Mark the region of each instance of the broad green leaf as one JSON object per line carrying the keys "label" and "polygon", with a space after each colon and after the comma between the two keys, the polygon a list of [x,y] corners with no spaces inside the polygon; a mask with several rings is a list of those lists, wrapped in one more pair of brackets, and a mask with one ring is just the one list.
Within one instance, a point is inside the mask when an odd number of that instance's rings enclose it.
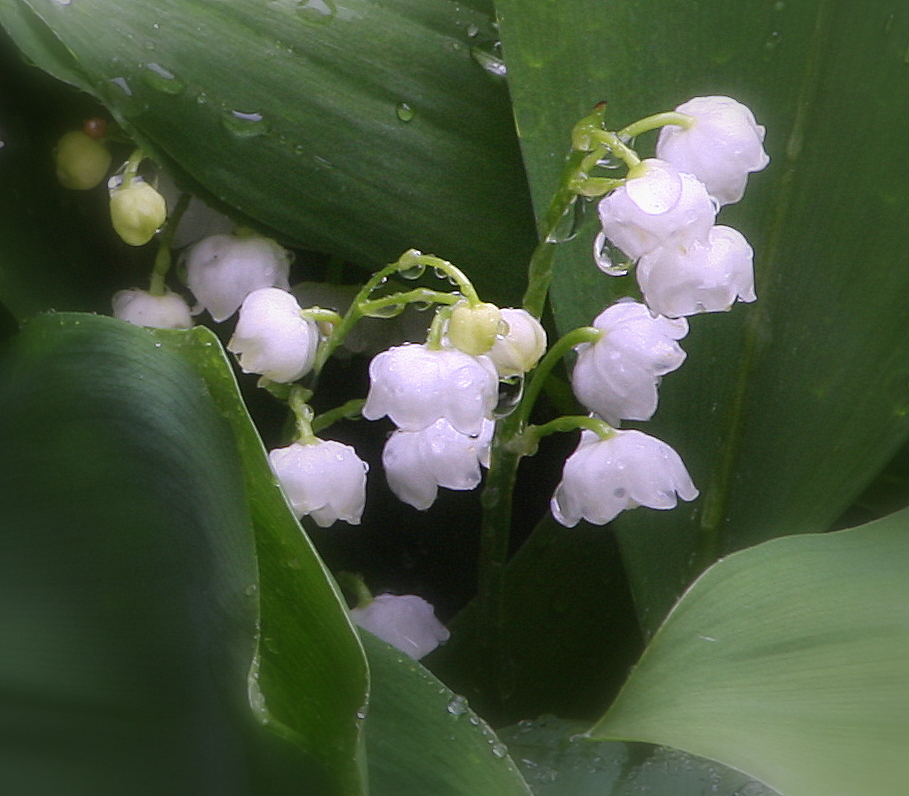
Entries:
{"label": "broad green leaf", "polygon": [[615,704],[590,733],[594,738],[619,738],[663,744],[723,762],[768,783],[785,796],[901,796],[909,779],[909,677],[906,670],[909,657],[909,512],[905,511],[856,529],[821,535],[803,535],[773,540],[725,558],[706,571],[676,605],[637,665]]}
{"label": "broad green leaf", "polygon": [[469,708],[466,700],[446,687],[420,664],[364,631],[362,637],[369,659],[372,676],[372,692],[366,720],[366,741],[371,796],[532,796],[504,746],[484,721]]}
{"label": "broad green leaf", "polygon": [[[758,302],[720,314],[692,318],[683,369],[663,378],[659,410],[646,430],[676,447],[703,493],[697,504],[668,512],[631,511],[615,522],[644,627],[653,631],[687,582],[714,556],[781,534],[825,530],[904,440],[909,424],[909,332],[904,298],[909,290],[909,254],[903,236],[909,220],[909,149],[903,144],[909,98],[905,59],[909,22],[889,1],[809,0],[805,3],[711,0],[697,3],[500,0],[497,5],[518,129],[537,210],[541,213],[555,185],[573,123],[605,98],[612,129],[697,95],[728,94],[749,105],[766,128],[770,167],[752,177],[743,202],[720,212],[720,221],[741,229],[755,248]],[[553,295],[555,315],[562,329],[589,323],[619,288],[592,265],[592,226],[559,253]]]}
{"label": "broad green leaf", "polygon": [[247,703],[247,676],[255,649],[257,601],[250,588],[257,581],[253,534],[232,434],[192,370],[176,356],[156,348],[150,335],[116,321],[89,316],[43,316],[29,323],[4,360],[0,376],[0,735],[0,790],[7,793],[134,794],[250,793],[251,743],[256,731]]}
{"label": "broad green leaf", "polygon": [[262,724],[307,750],[335,774],[350,794],[358,792],[361,720],[358,716],[367,700],[367,678],[365,658],[347,617],[346,606],[325,566],[290,511],[266,459],[265,451],[240,395],[230,362],[213,333],[202,326],[186,332],[153,332],[162,343],[184,357],[202,377],[218,409],[231,425],[243,464],[248,499],[254,527],[259,574],[260,638],[251,686],[251,702]]}
{"label": "broad green leaf", "polygon": [[[202,0],[172,0],[151,4],[98,0],[2,0],[3,19],[14,39],[38,65],[100,98],[135,139],[187,186],[302,245],[346,256],[368,265],[390,261],[412,246],[433,252],[464,267],[500,299],[516,299],[521,291],[516,279],[534,242],[533,223],[504,81],[487,70],[496,36],[485,1],[417,0],[235,0],[213,3]],[[43,44],[49,34],[60,42],[60,47]],[[70,51],[71,64],[59,52]]]}
{"label": "broad green leaf", "polygon": [[775,796],[770,789],[740,773],[715,763],[674,750],[646,745],[607,741],[592,741],[582,735],[587,726],[548,715],[534,721],[525,721],[499,731],[499,735],[508,746],[536,796],[680,796]]}
{"label": "broad green leaf", "polygon": [[453,638],[426,658],[429,667],[459,692],[468,696],[480,712],[497,725],[546,712],[592,721],[599,716],[615,695],[642,647],[633,607],[614,538],[606,530],[590,526],[567,530],[547,517],[508,564],[500,639],[504,667],[489,667],[490,652],[480,626],[476,602],[470,604],[449,626]]}
{"label": "broad green leaf", "polygon": [[24,651],[4,658],[1,715],[7,727],[27,719],[35,725],[33,745],[4,745],[0,753],[13,756],[9,777],[59,777],[47,792],[69,792],[70,782],[84,782],[85,793],[265,793],[360,794],[360,728],[356,713],[366,699],[365,660],[332,582],[284,503],[238,395],[230,366],[210,331],[150,332],[109,318],[61,314],[30,320],[0,381],[3,427],[4,587],[0,608],[4,648]]}

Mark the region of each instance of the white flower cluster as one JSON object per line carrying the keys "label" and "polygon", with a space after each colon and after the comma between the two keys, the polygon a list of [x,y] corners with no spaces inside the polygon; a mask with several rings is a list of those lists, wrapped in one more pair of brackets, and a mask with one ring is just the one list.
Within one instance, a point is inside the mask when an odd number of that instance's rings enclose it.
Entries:
{"label": "white flower cluster", "polygon": [[737,300],[748,302],[755,300],[751,247],[740,233],[730,228],[714,225],[718,207],[741,200],[749,173],[763,169],[770,160],[763,148],[764,127],[757,125],[751,110],[729,97],[697,97],[679,106],[676,111],[691,118],[690,126],[668,125],[661,129],[656,148],[656,158],[646,160],[629,170],[625,184],[603,198],[598,207],[602,229],[596,244],[599,250],[607,239],[637,263],[637,279],[647,305],[656,314],[674,317],[726,310]]}
{"label": "white flower cluster", "polygon": [[383,449],[383,464],[389,486],[398,498],[420,510],[428,509],[436,499],[439,486],[456,490],[474,489],[481,481],[481,466],[488,466],[489,450],[494,430],[493,413],[497,403],[500,379],[522,374],[534,366],[546,347],[546,335],[540,323],[524,310],[482,304],[475,307],[459,305],[446,343],[438,348],[419,343],[396,346],[376,355],[370,363],[370,389],[361,414],[372,421],[388,415],[397,427]]}
{"label": "white flower cluster", "polygon": [[[697,97],[675,109],[690,118],[689,125],[665,125],[657,139],[656,158],[644,160],[631,168],[624,184],[604,197],[599,204],[601,230],[594,247],[598,252],[608,241],[637,263],[636,275],[645,303],[623,300],[598,315],[593,324],[602,333],[596,341],[579,346],[571,383],[576,397],[593,414],[616,426],[623,420],[649,420],[657,408],[659,379],[680,366],[686,357],[678,343],[688,332],[686,316],[729,309],[736,300],[755,301],[751,247],[737,230],[714,224],[719,207],[741,199],[749,173],[763,168],[770,161],[763,149],[764,128],[758,125],[749,109],[731,98]],[[583,519],[596,524],[606,524],[622,511],[640,505],[661,509],[674,508],[678,498],[691,501],[699,494],[676,451],[664,443],[639,431],[617,430],[605,439],[585,430],[578,447],[567,462],[551,505],[556,520],[569,527]]]}

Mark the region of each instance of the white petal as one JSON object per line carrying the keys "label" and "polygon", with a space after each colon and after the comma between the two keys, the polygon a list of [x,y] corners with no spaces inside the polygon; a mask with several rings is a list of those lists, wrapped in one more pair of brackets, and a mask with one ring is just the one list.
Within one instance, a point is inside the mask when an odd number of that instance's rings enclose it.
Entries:
{"label": "white petal", "polygon": [[399,595],[383,594],[377,596],[366,606],[352,609],[349,614],[356,624],[415,659],[420,659],[450,637],[449,631],[436,619],[432,605],[416,595]]}
{"label": "white petal", "polygon": [[138,326],[167,329],[188,329],[193,325],[189,306],[181,296],[169,291],[161,296],[155,296],[143,290],[138,289],[122,290],[115,294],[112,300],[113,316]]}

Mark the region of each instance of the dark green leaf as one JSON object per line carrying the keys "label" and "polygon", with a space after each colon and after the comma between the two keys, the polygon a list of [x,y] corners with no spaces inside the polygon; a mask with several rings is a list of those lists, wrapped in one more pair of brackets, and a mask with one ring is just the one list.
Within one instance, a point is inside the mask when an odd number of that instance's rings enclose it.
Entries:
{"label": "dark green leaf", "polygon": [[591,740],[581,736],[587,726],[545,715],[536,721],[523,721],[518,725],[500,730],[499,735],[508,745],[536,796],[683,796],[774,796],[773,791],[742,774],[706,760],[673,750],[641,744]]}
{"label": "dark green leaf", "polygon": [[678,603],[652,641],[613,707],[591,732],[593,737],[633,739],[668,745],[720,761],[756,776],[787,796],[853,796],[858,793],[902,796],[909,776],[909,679],[906,675],[909,656],[909,511],[855,529],[830,534],[783,537],[727,557],[704,573]]}
{"label": "dark green leaf", "polygon": [[465,699],[456,695],[435,678],[422,665],[364,631],[363,642],[369,656],[373,685],[366,727],[371,796],[532,796],[503,745],[488,726],[469,708]]}
{"label": "dark green leaf", "polygon": [[213,333],[202,326],[186,332],[153,332],[164,345],[183,356],[203,379],[215,403],[233,430],[243,465],[248,500],[254,526],[259,573],[258,592],[261,613],[259,642],[250,696],[257,718],[279,735],[307,750],[343,784],[342,793],[360,792],[361,721],[358,717],[367,701],[367,676],[365,658],[347,617],[346,606],[324,564],[288,508],[267,461],[262,444],[239,393],[230,363]]}
{"label": "dark green leaf", "polygon": [[[554,188],[572,124],[603,98],[609,101],[607,120],[613,128],[699,95],[728,94],[749,105],[767,129],[766,145],[773,161],[764,173],[754,175],[743,202],[720,213],[720,220],[744,231],[756,251],[758,303],[723,314],[692,318],[685,366],[662,381],[660,409],[647,431],[677,447],[703,494],[696,505],[662,513],[640,510],[623,515],[616,524],[643,623],[652,632],[690,578],[714,556],[781,534],[825,530],[901,444],[909,427],[909,333],[904,298],[909,290],[909,259],[903,233],[909,223],[909,154],[903,135],[909,98],[905,59],[909,19],[884,0],[857,5],[846,0],[811,0],[807,3],[710,0],[699,3],[668,3],[658,0],[626,4],[571,0],[554,5],[546,0],[499,0],[498,7],[517,124],[537,207],[541,212]],[[605,306],[615,285],[592,264],[589,231],[560,252],[553,294],[554,313],[563,329],[587,323]]]}
{"label": "dark green leaf", "polygon": [[5,361],[0,378],[0,655],[0,790],[7,793],[142,794],[250,793],[254,726],[247,702],[247,676],[255,649],[257,601],[250,589],[256,582],[253,532],[231,431],[207,395],[203,383],[180,358],[158,348],[149,334],[111,319],[88,316],[43,316],[29,323]]}
{"label": "dark green leaf", "polygon": [[75,66],[62,67],[58,48],[46,45],[18,0],[1,0],[5,25],[30,57],[41,66],[100,98],[143,146],[184,184],[301,244],[347,256],[369,265],[390,261],[412,246],[433,252],[465,268],[500,301],[519,297],[519,276],[534,239],[533,224],[504,82],[479,65],[496,39],[485,2],[342,0],[232,0],[215,4],[201,0],[169,0],[153,4],[123,3],[118,0],[30,1],[26,4],[71,54]]}

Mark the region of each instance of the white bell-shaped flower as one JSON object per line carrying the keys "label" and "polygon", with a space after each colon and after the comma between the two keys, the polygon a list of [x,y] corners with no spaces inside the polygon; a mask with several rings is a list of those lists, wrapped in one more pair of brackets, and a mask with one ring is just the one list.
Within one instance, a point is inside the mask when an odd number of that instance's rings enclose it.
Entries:
{"label": "white bell-shaped flower", "polygon": [[736,230],[725,226],[717,225],[710,230],[706,244],[696,241],[684,246],[673,246],[655,250],[641,258],[636,269],[636,276],[645,300],[652,311],[673,318],[705,312],[727,311],[736,300],[750,302],[755,300],[753,264],[753,251],[744,236]]}
{"label": "white bell-shaped flower", "polygon": [[192,325],[191,311],[187,303],[180,295],[169,291],[163,295],[153,295],[142,289],[131,289],[118,291],[112,298],[113,316],[138,326],[167,329],[189,329]]}
{"label": "white bell-shaped flower", "polygon": [[437,620],[432,605],[416,595],[402,595],[380,594],[365,606],[351,609],[350,615],[354,623],[413,658],[418,660],[449,639],[451,633]]}
{"label": "white bell-shaped flower", "polygon": [[672,319],[660,316],[654,317],[644,304],[628,300],[619,302],[609,307],[594,320],[593,326],[603,331],[602,337],[594,343],[586,343],[578,347],[578,357],[572,373],[572,388],[579,401],[588,409],[615,426],[621,420],[647,420],[654,414],[658,401],[657,387],[662,376],[678,368],[687,356],[677,342],[688,333],[688,323],[684,318]]}
{"label": "white bell-shaped flower", "polygon": [[406,431],[420,431],[443,417],[460,433],[474,435],[481,434],[484,419],[490,418],[498,397],[498,376],[492,362],[485,356],[475,357],[452,348],[431,349],[425,345],[405,344],[380,353],[372,359],[369,369],[371,384],[361,415],[374,421],[386,415],[400,428]]}
{"label": "white bell-shaped flower", "polygon": [[336,441],[319,440],[310,444],[294,443],[287,447],[272,450],[268,456],[270,464],[281,485],[297,519],[309,514],[320,527],[327,527],[340,519],[352,524],[359,524],[365,503],[366,474],[369,466],[359,458],[352,447]]}
{"label": "white bell-shaped flower", "polygon": [[289,253],[273,240],[259,236],[214,235],[203,239],[190,248],[185,255],[188,286],[200,304],[207,309],[215,321],[221,321],[231,316],[252,291],[266,287],[276,287],[287,291],[290,259]]}
{"label": "white bell-shaped flower", "polygon": [[455,490],[472,490],[481,482],[481,465],[488,466],[490,445],[495,425],[492,420],[484,420],[482,433],[475,437],[465,435],[453,428],[447,420],[440,419],[420,431],[395,431],[386,442],[382,459],[389,487],[400,500],[420,510],[428,509],[436,499],[439,486]]}
{"label": "white bell-shaped flower", "polygon": [[317,323],[300,316],[301,309],[291,294],[277,288],[267,287],[252,291],[243,302],[235,331],[226,348],[238,355],[240,365],[244,372],[260,374],[273,381],[285,383],[294,381],[309,372],[313,366],[320,337]]}
{"label": "white bell-shaped flower", "polygon": [[562,479],[550,503],[553,516],[562,526],[573,527],[582,519],[597,525],[607,524],[624,510],[642,506],[657,509],[669,509],[677,506],[677,497],[687,501],[694,500],[699,494],[677,452],[664,442],[636,430],[619,430],[605,441],[592,431],[584,430],[578,447],[565,463]]}
{"label": "white bell-shaped flower", "polygon": [[501,319],[508,327],[506,333],[497,335],[492,347],[486,354],[496,367],[500,378],[522,375],[534,367],[545,352],[547,343],[546,332],[538,320],[525,310],[517,308],[502,308]]}
{"label": "white bell-shaped flower", "polygon": [[624,184],[607,195],[600,201],[598,209],[603,235],[634,261],[657,247],[665,246],[677,239],[704,239],[715,220],[716,207],[703,184],[693,175],[682,172],[671,164],[659,159],[647,159],[631,169]]}
{"label": "white bell-shaped flower", "polygon": [[763,147],[765,128],[757,124],[751,109],[731,98],[723,96],[695,97],[675,109],[694,118],[693,124],[687,128],[676,125],[667,125],[661,129],[656,148],[656,156],[671,163],[681,171],[693,174],[706,185],[708,192],[722,205],[737,202],[742,198],[749,173],[762,170],[770,161]]}

